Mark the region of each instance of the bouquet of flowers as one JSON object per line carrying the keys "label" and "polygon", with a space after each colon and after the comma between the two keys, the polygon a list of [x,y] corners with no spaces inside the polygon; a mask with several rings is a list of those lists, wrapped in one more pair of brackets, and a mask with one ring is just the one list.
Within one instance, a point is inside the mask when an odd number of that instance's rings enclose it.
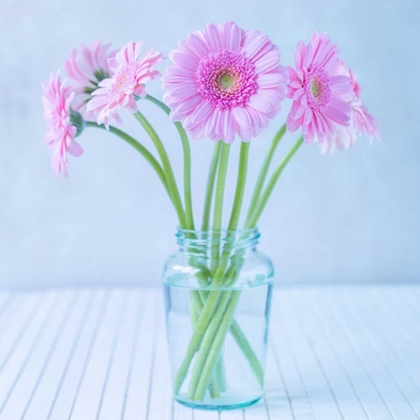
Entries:
{"label": "bouquet of flowers", "polygon": [[[111,132],[132,146],[155,171],[175,210],[185,239],[190,241],[188,263],[197,281],[197,288],[189,293],[191,332],[180,358],[174,364],[174,391],[176,397],[185,386],[185,400],[199,405],[205,399],[216,400],[229,393],[224,374],[222,349],[228,332],[233,336],[261,388],[263,384],[263,361],[234,317],[241,293],[236,287],[246,255],[234,242],[247,239],[247,233],[255,229],[283,170],[302,145],[317,143],[322,154],[350,148],[356,141],[357,135],[380,139],[376,122],[362,102],[360,85],[354,72],[341,60],[338,49],[325,33],[314,33],[308,43],[299,42],[295,50],[294,67],[286,67],[281,64],[279,48],[271,42],[268,36],[256,30],[243,30],[231,21],[217,25],[208,24],[203,31],[194,31],[169,54],[170,63],[163,77],[156,68],[166,59],[166,55],[152,48],[143,54],[144,41],[130,42],[118,51],[97,40],[90,46],[83,45],[72,51],[64,65],[70,84],[62,80],[60,72],[54,73],[43,87],[44,116],[47,124],[46,141],[51,151],[53,170],[60,175],[68,176],[68,155],[79,157],[83,152],[78,140],[85,130],[92,127]],[[279,129],[269,145],[246,214],[244,225],[238,226],[243,205],[251,144],[280,112],[284,100],[293,101],[285,123]],[[191,183],[191,157],[189,141],[207,138],[215,143],[210,165],[200,232],[193,214]],[[179,136],[184,158],[182,196],[163,141],[141,110],[144,100],[152,103],[174,123]],[[230,151],[235,140],[240,142],[239,163],[234,200],[226,232],[222,219],[224,195]],[[114,125],[122,125],[121,111],[125,110],[134,115],[156,147],[157,157],[138,140]],[[275,152],[286,131],[301,133],[282,161],[275,160]],[[162,101],[146,93],[148,82],[161,78],[164,92]],[[202,242],[211,238],[209,248]],[[240,227],[244,233],[237,236]]]}

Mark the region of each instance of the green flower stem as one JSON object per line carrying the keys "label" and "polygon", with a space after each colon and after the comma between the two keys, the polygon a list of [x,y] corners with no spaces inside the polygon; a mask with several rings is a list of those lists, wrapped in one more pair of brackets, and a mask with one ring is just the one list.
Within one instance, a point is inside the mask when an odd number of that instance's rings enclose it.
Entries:
{"label": "green flower stem", "polygon": [[[193,212],[192,208],[191,189],[191,154],[187,135],[181,123],[177,122],[175,125],[180,136],[183,148],[184,156],[184,179],[185,211],[185,221],[187,229],[194,230]],[[193,291],[190,295],[191,306],[196,308],[194,312],[192,312],[193,324],[196,325],[203,306],[203,302],[206,297],[204,293]],[[158,106],[169,116],[170,110],[167,106],[157,99],[147,94],[146,99]],[[201,286],[204,287],[208,285],[206,273],[201,266],[200,268],[200,274],[197,278]],[[220,395],[218,389],[216,381],[213,381],[209,386],[209,391],[213,399],[216,398]],[[191,262],[195,267],[196,263],[196,258],[191,258]],[[148,131],[152,138],[153,132],[149,128]],[[161,154],[162,162],[165,162],[165,158]],[[159,152],[159,144],[155,143]],[[143,125],[144,121],[140,121]],[[168,173],[172,173],[171,169]],[[181,226],[182,228],[182,223],[180,219]],[[179,386],[181,386],[182,381]]]}
{"label": "green flower stem", "polygon": [[209,227],[210,216],[212,200],[213,195],[216,176],[217,169],[220,156],[220,151],[222,143],[223,142],[219,141],[215,143],[212,157],[210,165],[206,190],[204,206],[202,224],[202,231],[208,231]]}
{"label": "green flower stem", "polygon": [[[220,390],[223,393],[226,389],[226,384],[223,366],[223,360],[221,356],[220,356],[216,366],[215,376],[210,384],[209,389],[210,394],[218,394]],[[198,317],[200,315],[206,300],[208,293],[207,291],[202,290],[198,292],[196,291],[191,292],[196,294],[194,297],[194,303],[196,312]],[[236,324],[239,330],[241,328]],[[197,295],[199,297],[197,300]],[[235,323],[237,321],[232,321]]]}
{"label": "green flower stem", "polygon": [[[181,123],[176,121],[174,124],[177,130],[181,140],[183,150],[184,158],[184,189],[185,211],[186,227],[191,230],[195,230],[194,223],[192,203],[191,182],[191,152],[188,137]],[[146,99],[159,107],[168,115],[170,114],[170,108],[165,105],[164,103],[150,95],[146,95]]]}
{"label": "green flower stem", "polygon": [[[181,123],[176,121],[174,124],[180,137],[183,149],[184,157],[184,189],[185,211],[185,216],[186,228],[190,230],[194,230],[194,224],[191,191],[191,155],[188,137]],[[207,267],[198,264],[195,257],[190,258],[190,263],[200,269],[196,276],[201,286],[202,287],[206,287],[208,283]],[[170,112],[170,108],[161,101],[147,93],[145,100],[146,99],[161,109],[169,116]],[[195,299],[197,302],[197,296],[195,291],[189,299]]]}
{"label": "green flower stem", "polygon": [[[194,328],[197,321],[199,316],[198,314],[198,310],[195,305],[195,299],[191,296],[193,298],[189,299],[189,306],[191,319],[191,323]],[[195,292],[193,291],[192,290],[191,295]]]}
{"label": "green flower stem", "polygon": [[[204,342],[200,345],[202,338],[206,333],[208,337],[217,330],[217,321],[224,313],[220,312],[219,317],[215,320],[213,316],[214,312],[226,306],[232,292],[204,292],[192,291],[190,295],[192,303],[195,309],[195,313],[193,316],[200,314],[198,320],[194,318],[195,330],[188,348],[186,357],[180,367],[175,378],[174,389],[175,395],[178,394],[188,372],[189,366],[195,353],[199,350],[201,345],[204,348],[210,346]],[[231,330],[236,342],[243,347],[240,347],[251,364],[255,359],[259,362],[256,356],[236,321],[233,320]],[[220,355],[217,361],[215,374],[211,382],[208,386],[210,394],[213,398],[217,398],[218,389],[223,390],[224,385],[222,373],[217,373],[218,366],[223,372]],[[255,366],[255,362],[251,367],[254,372],[262,371],[262,367]],[[199,374],[195,373],[197,382],[199,379]],[[207,307],[210,300],[212,308]],[[194,372],[198,371],[194,366]],[[211,322],[213,327],[208,326]],[[190,390],[193,388],[190,383]],[[207,310],[203,311],[204,307]]]}
{"label": "green flower stem", "polygon": [[[202,401],[211,379],[215,364],[217,361],[225,339],[226,334],[230,327],[233,319],[234,312],[238,303],[240,295],[240,291],[236,291],[232,292],[224,292],[223,301],[217,311],[211,323],[206,332],[206,337],[208,332],[207,342],[203,342],[203,348],[210,348],[209,352],[203,356],[205,362],[198,375],[199,381],[197,386],[193,388],[193,379],[192,379],[190,391],[195,388],[195,392],[193,396],[189,394],[189,397],[194,400]],[[194,370],[201,361],[200,356],[201,356],[200,352],[195,363]],[[217,324],[217,325],[213,330],[212,326]],[[195,378],[194,371],[192,377]],[[218,320],[220,316],[222,320]]]}
{"label": "green flower stem", "polygon": [[[215,369],[215,380],[217,381],[217,385],[220,391],[221,392],[225,392],[227,388],[226,381],[226,379],[224,367],[222,354],[220,352],[219,356]],[[213,378],[212,381],[213,383]]]}
{"label": "green flower stem", "polygon": [[[222,320],[225,308],[226,308],[230,298],[230,292],[215,292],[221,297],[218,297],[217,311],[215,313],[211,318],[209,323],[204,332],[198,355],[193,368],[190,385],[189,387],[188,398],[195,399],[195,392],[201,377],[203,368],[207,358],[207,352],[205,350],[210,348],[216,333]],[[206,383],[206,390],[208,387],[213,370],[209,375],[209,379]]]}
{"label": "green flower stem", "polygon": [[197,319],[196,327],[189,343],[185,357],[179,368],[174,381],[174,392],[176,396],[179,392],[180,388],[186,377],[191,362],[202,341],[207,328],[218,306],[220,294],[219,292],[209,292],[205,304],[198,320]]}
{"label": "green flower stem", "polygon": [[[198,380],[193,382],[194,376],[194,370],[191,383],[197,385],[194,391],[191,387],[189,393],[193,399],[198,400],[203,400],[202,388],[207,386],[209,373],[215,367],[207,363],[212,363],[220,352],[228,329],[246,358],[262,389],[264,381],[264,370],[259,360],[245,336],[237,323],[234,319],[234,312],[238,303],[241,293],[237,291],[226,291],[218,293],[224,293],[227,301],[227,305],[218,305],[214,313],[211,322],[219,322],[219,326],[214,334],[208,338],[209,346],[205,346],[203,341],[200,347],[196,362],[201,358],[202,369],[200,374]],[[224,287],[227,288],[233,286],[237,279],[244,261],[242,257],[245,251],[242,247],[237,253],[239,262],[230,266],[225,275]],[[206,331],[211,331],[209,326]]]}
{"label": "green flower stem", "polygon": [[208,389],[210,394],[210,398],[215,399],[220,397],[220,391],[217,383],[217,379],[213,378],[212,379],[210,383],[209,382]]}
{"label": "green flower stem", "polygon": [[[230,331],[237,344],[247,359],[261,386],[263,386],[264,374],[263,368],[245,335],[242,331],[238,323],[233,319]],[[191,301],[193,302],[195,314],[194,325],[196,325],[197,319],[203,308],[207,297],[207,292],[202,292],[198,296],[198,292],[194,291],[192,293],[196,294]],[[240,269],[232,269],[233,265],[227,273],[227,286],[229,286],[235,281]],[[216,366],[216,370],[222,368],[221,358]],[[218,384],[220,390],[223,391],[223,384]],[[224,373],[217,373],[218,378]]]}
{"label": "green flower stem", "polygon": [[250,203],[249,209],[246,218],[247,220],[250,219],[255,209],[261,195],[270,165],[277,147],[280,142],[286,131],[286,124],[284,124],[278,131],[272,140],[270,147],[266,155],[262,165],[252,197]]}
{"label": "green flower stem", "polygon": [[[237,344],[247,359],[261,386],[263,386],[263,382],[264,374],[262,366],[243,332],[242,331],[238,323],[233,319],[230,331]],[[196,317],[201,313],[205,304],[207,298],[208,292],[204,291],[199,292],[197,291],[191,291],[191,301],[193,306],[194,306]],[[224,381],[220,381],[223,377],[223,366],[221,358],[216,367],[216,375],[219,382],[218,385],[220,391],[223,391],[224,385]],[[227,286],[230,286],[236,279],[236,277],[239,273],[239,269],[234,270],[231,265],[231,270],[228,271],[226,275],[227,279]],[[196,327],[197,320],[196,318],[193,323]]]}
{"label": "green flower stem", "polygon": [[[238,172],[236,189],[232,212],[228,228],[228,233],[236,231],[240,215],[244,195],[247,176],[250,142],[242,142],[241,145],[240,158]],[[229,262],[229,258],[233,245],[233,241],[228,240],[225,245],[223,253],[214,275],[213,284],[217,286],[221,284],[225,271]]]}
{"label": "green flower stem", "polygon": [[[203,340],[194,368],[189,393],[189,398],[200,401],[204,398],[205,390],[209,387],[209,383],[211,376],[220,353],[228,330],[232,333],[233,337],[245,356],[262,389],[264,382],[264,370],[259,360],[239,326],[234,319],[234,315],[241,293],[240,291],[218,292],[225,295],[223,303],[219,303],[209,326],[207,327],[206,334],[208,333],[207,342]],[[236,269],[228,270],[227,275],[231,274],[226,283],[228,287],[235,283],[240,271],[240,266]],[[197,374],[198,370],[197,363],[200,361],[201,372]],[[201,349],[206,349],[202,353]],[[194,378],[196,373],[197,379]]]}
{"label": "green flower stem", "polygon": [[237,228],[244,196],[246,182],[247,176],[248,164],[249,156],[250,142],[241,142],[240,157],[236,189],[232,212],[230,220],[228,227],[228,231],[235,231]]}
{"label": "green flower stem", "polygon": [[[242,143],[237,185],[232,213],[229,225],[229,230],[234,230],[237,228],[245,187],[249,153],[249,143]],[[236,341],[249,361],[252,369],[253,369],[260,381],[262,369],[257,357],[250,346],[236,321],[232,321],[234,326],[231,331]],[[200,379],[200,368],[204,366],[198,362],[196,362],[193,370],[192,379],[190,386],[190,395],[194,395],[196,387]],[[221,196],[223,200],[224,179],[226,175],[223,171],[223,167],[227,165],[227,157],[221,159],[220,165],[222,172],[219,168],[218,181],[218,185],[216,193],[216,204],[217,202],[217,191],[222,192]],[[203,341],[200,345],[200,341],[193,351],[199,350],[198,360],[205,362],[210,346]],[[208,335],[217,328],[216,321],[210,319],[205,321],[206,326],[212,321],[212,329],[204,331],[199,331],[197,325],[194,335],[198,336],[206,334]],[[185,364],[188,363],[186,359],[193,356],[187,354],[186,358],[180,368],[178,374],[177,378],[182,378],[183,373],[182,369],[185,369]],[[209,313],[213,313],[217,308],[217,312],[223,306],[221,301],[218,305],[216,300],[213,309],[209,309]],[[212,292],[213,297],[224,293],[230,296],[230,292]],[[214,227],[220,226],[221,222],[221,218],[214,223]],[[227,259],[232,249],[226,249]],[[219,312],[219,317],[223,316],[223,313]],[[188,369],[188,365],[185,372],[184,379]],[[223,189],[219,186],[223,184]],[[175,393],[177,388],[175,384]],[[226,159],[226,163],[222,162]],[[216,248],[217,252],[218,255],[218,248]],[[227,260],[225,266],[227,265]]]}
{"label": "green flower stem", "polygon": [[185,215],[182,203],[177,186],[172,168],[167,154],[163,144],[161,140],[154,129],[146,118],[138,110],[134,115],[143,127],[155,145],[155,146],[162,161],[163,168],[165,172],[169,190],[173,199],[174,205],[182,228],[186,228]]}
{"label": "green flower stem", "polygon": [[[211,208],[217,169],[220,157],[220,153],[222,142],[223,141],[219,141],[215,143],[209,170],[206,188],[202,222],[202,231],[208,232],[210,223],[210,218]],[[215,374],[218,387],[220,391],[224,392],[226,389],[226,384],[223,367],[223,361],[221,356],[216,366],[216,370]]]}
{"label": "green flower stem", "polygon": [[256,376],[259,383],[261,387],[263,387],[264,379],[264,371],[260,362],[254,351],[251,346],[246,337],[239,326],[236,321],[233,321],[230,328],[230,331],[236,342],[238,346],[246,357],[248,361],[251,368]]}
{"label": "green flower stem", "polygon": [[[223,305],[218,301],[223,293],[229,297],[232,292],[227,292],[213,291],[209,292],[205,291],[192,291],[191,296],[196,310],[200,315],[195,325],[195,329],[187,350],[187,353],[177,373],[174,383],[174,389],[175,395],[177,395],[188,372],[190,364],[196,352],[203,346],[202,340],[210,322],[212,322],[214,313],[220,309]],[[263,369],[255,353],[251,347],[236,321],[233,318],[230,331],[241,350],[247,359],[261,386],[263,385]],[[228,278],[227,287],[231,286],[236,280],[237,276],[240,272],[240,268],[234,269],[231,268],[227,273]],[[219,383],[219,389],[222,390],[222,388]]]}
{"label": "green flower stem", "polygon": [[215,269],[217,268],[219,255],[219,246],[218,241],[220,238],[220,234],[222,222],[223,205],[227,171],[230,148],[230,144],[222,142],[219,165],[216,184],[216,190],[214,203],[213,226],[213,233],[212,240],[213,242],[211,256],[211,273],[214,273]]}
{"label": "green flower stem", "polygon": [[[245,189],[247,174],[249,151],[250,144],[246,142],[241,143],[240,159],[238,171],[236,191],[233,206],[232,212],[228,228],[228,232],[235,231],[238,224]],[[216,320],[212,320],[210,325],[206,332],[198,353],[197,360],[194,367],[189,392],[189,397],[194,399],[196,388],[201,381],[201,373],[209,353],[211,344],[208,337],[211,341],[218,327],[217,320],[222,318],[223,314],[218,307]],[[216,272],[221,279],[228,264],[229,258],[232,248],[233,242],[228,241],[225,245],[221,260],[217,268]],[[221,218],[214,223],[215,231],[220,228]],[[223,150],[220,165],[222,169],[223,162]],[[217,247],[217,255],[218,253],[218,244],[213,244],[213,249]],[[230,295],[230,292],[220,292],[224,294]],[[213,257],[212,263],[216,260]],[[220,199],[223,200],[223,194]],[[219,178],[218,180],[218,186],[219,188]],[[218,188],[217,191],[222,191]],[[215,208],[215,215],[217,210]]]}
{"label": "green flower stem", "polygon": [[[208,328],[210,332],[217,331],[207,338],[207,342],[212,343],[211,347],[202,343],[197,360],[200,358],[201,373],[199,379],[196,383],[192,381],[194,388],[190,389],[190,395],[193,395],[193,399],[201,401],[204,397],[214,366],[228,330],[233,320],[233,315],[240,297],[240,292],[226,292],[225,298],[228,301],[226,305],[218,305],[216,310],[212,311],[213,318],[212,322],[217,322],[220,327],[215,328],[211,328],[211,322]],[[245,223],[245,229],[250,229],[255,227],[281,174],[288,163],[303,143],[303,139],[301,136],[272,175],[264,192],[255,212]],[[233,285],[240,270],[235,268],[227,271],[232,273],[224,283],[228,286]],[[251,366],[257,376],[258,380],[262,383],[262,378],[260,372],[259,362],[257,358],[258,364],[254,364],[255,360],[250,361],[248,357]],[[238,254],[243,253],[243,250],[239,250]],[[203,313],[208,309],[204,306]]]}
{"label": "green flower stem", "polygon": [[[164,171],[159,163],[155,158],[148,150],[148,149],[132,137],[123,131],[115,127],[109,126],[109,131],[119,137],[123,140],[129,144],[139,152],[148,162],[152,167],[158,176],[161,181],[172,202],[172,197],[170,193]],[[86,122],[86,127],[97,127],[95,128],[105,129],[104,125],[99,125],[93,122]]]}
{"label": "green flower stem", "polygon": [[[203,297],[201,297],[199,292],[195,291],[191,291],[190,294],[190,300],[189,298],[191,320],[193,329],[194,329],[198,320],[200,312],[201,312],[203,305],[202,301]],[[215,375],[210,383],[208,387],[211,398],[215,399],[220,397],[220,393],[219,391],[220,387],[217,376]],[[221,365],[219,362],[217,366]]]}
{"label": "green flower stem", "polygon": [[255,210],[245,224],[245,229],[254,228],[258,222],[267,203],[283,171],[289,162],[304,142],[303,137],[300,137],[288,153],[281,163],[276,169],[272,175],[255,209]]}

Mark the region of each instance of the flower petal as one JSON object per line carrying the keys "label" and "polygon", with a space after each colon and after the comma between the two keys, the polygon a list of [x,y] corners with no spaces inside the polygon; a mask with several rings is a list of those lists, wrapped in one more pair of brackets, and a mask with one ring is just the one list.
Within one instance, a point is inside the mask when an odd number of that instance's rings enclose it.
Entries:
{"label": "flower petal", "polygon": [[70,139],[70,140],[67,145],[67,149],[68,153],[75,157],[79,157],[83,155],[83,150],[81,146],[73,139]]}
{"label": "flower petal", "polygon": [[215,25],[210,23],[211,24],[207,24],[204,31],[204,35],[208,43],[209,47],[211,51],[217,51],[222,49],[223,45],[220,37],[219,30]]}
{"label": "flower petal", "polygon": [[[197,88],[193,83],[189,82],[187,83],[181,83],[169,88],[171,89],[171,96],[175,97],[176,98],[184,98],[192,96],[197,94]],[[169,87],[169,86],[164,85],[166,86],[164,87]]]}
{"label": "flower petal", "polygon": [[349,105],[343,101],[336,99],[332,99],[329,104],[329,105],[325,111],[326,115],[328,115],[332,120],[341,125],[348,125],[350,120],[350,115],[351,109]]}
{"label": "flower petal", "polygon": [[222,140],[227,143],[231,143],[234,141],[235,135],[234,123],[232,120],[231,110],[230,109],[226,109],[222,111],[222,114],[223,136]]}
{"label": "flower petal", "polygon": [[255,67],[257,72],[259,73],[263,73],[268,72],[276,68],[280,63],[280,55],[278,51],[277,50],[273,50],[266,54],[258,60],[255,63]]}
{"label": "flower petal", "polygon": [[284,78],[282,74],[276,73],[265,73],[263,74],[258,76],[257,81],[258,86],[261,88],[269,88],[278,86],[284,83]]}
{"label": "flower petal", "polygon": [[232,108],[232,115],[240,127],[245,128],[245,129],[250,127],[251,125],[251,119],[245,107],[241,107],[240,106]]}
{"label": "flower petal", "polygon": [[201,95],[196,95],[186,99],[185,101],[180,103],[176,109],[177,114],[178,113],[184,113],[189,112],[196,109],[198,105],[202,103],[203,99]]}
{"label": "flower petal", "polygon": [[189,41],[201,57],[205,57],[209,52],[209,47],[207,42],[203,34],[199,31],[194,31],[188,38]]}
{"label": "flower petal", "polygon": [[[260,33],[257,35],[252,37],[248,36],[246,40],[244,45],[243,50],[247,57],[251,59],[258,53],[261,48],[263,48],[266,43],[269,42],[268,36],[264,34]],[[248,34],[249,36],[249,32],[246,32],[246,36]]]}
{"label": "flower petal", "polygon": [[271,110],[271,106],[269,102],[268,102],[260,96],[258,95],[252,95],[249,100],[248,105],[257,110],[258,111],[265,113],[269,113]]}
{"label": "flower petal", "polygon": [[295,101],[294,100],[290,111],[290,116],[294,119],[298,119],[304,115],[305,109],[299,102]]}
{"label": "flower petal", "polygon": [[204,119],[212,112],[213,108],[211,104],[207,101],[203,100],[197,107],[192,115],[191,120],[193,123],[197,123],[202,120]]}
{"label": "flower petal", "polygon": [[198,65],[199,61],[196,55],[188,55],[183,53],[178,50],[176,50],[171,52],[169,58],[170,56],[171,61],[182,66],[195,71]]}

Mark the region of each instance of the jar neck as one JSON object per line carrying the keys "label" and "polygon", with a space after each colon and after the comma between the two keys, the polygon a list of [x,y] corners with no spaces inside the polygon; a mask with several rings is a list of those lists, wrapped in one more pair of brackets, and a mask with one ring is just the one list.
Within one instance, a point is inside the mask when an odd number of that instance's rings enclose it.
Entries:
{"label": "jar neck", "polygon": [[178,228],[176,236],[177,238],[177,242],[181,249],[188,249],[186,250],[211,248],[215,246],[223,247],[227,245],[232,249],[241,250],[250,250],[255,248],[259,242],[260,234],[257,228],[253,229],[230,231],[226,229],[223,229],[219,231],[211,230],[207,231],[197,230],[190,230]]}

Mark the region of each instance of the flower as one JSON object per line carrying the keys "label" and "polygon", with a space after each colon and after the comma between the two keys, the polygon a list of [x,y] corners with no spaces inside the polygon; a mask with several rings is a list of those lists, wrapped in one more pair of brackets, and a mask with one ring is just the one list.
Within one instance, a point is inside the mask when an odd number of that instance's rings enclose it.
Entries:
{"label": "flower", "polygon": [[319,149],[322,154],[333,154],[337,147],[340,150],[347,150],[355,144],[356,140],[356,134],[354,130],[350,127],[337,126],[337,130],[333,133],[328,136],[323,142],[319,143]]}
{"label": "flower", "polygon": [[66,80],[60,81],[60,72],[58,71],[55,75],[51,75],[47,84],[42,86],[43,92],[42,101],[44,110],[43,114],[47,124],[47,131],[45,139],[48,144],[52,154],[52,169],[59,175],[63,174],[67,177],[68,164],[67,153],[74,156],[78,157],[82,155],[83,151],[81,147],[75,140],[77,129],[71,122],[71,110],[70,105],[75,97],[75,93],[71,87],[65,87]]}
{"label": "flower", "polygon": [[236,135],[245,141],[257,136],[280,111],[280,103],[286,96],[287,71],[280,63],[280,54],[277,46],[273,45],[267,36],[255,30],[244,31],[231,21],[220,25],[208,24],[203,32],[195,31],[185,40],[179,42],[178,49],[171,52],[170,59],[174,64],[167,69],[167,73],[163,78],[164,100],[171,109],[171,118],[175,121],[182,121],[184,127],[194,140],[205,136],[214,141],[222,140],[226,142],[233,142]]}
{"label": "flower", "polygon": [[368,137],[371,141],[376,137],[379,141],[381,138],[380,133],[375,120],[364,105],[363,105],[361,97],[361,88],[358,82],[355,74],[352,70],[347,68],[344,62],[341,62],[338,70],[338,74],[344,75],[350,78],[352,88],[349,103],[351,110],[351,123],[349,127],[338,127],[336,132],[328,136],[325,142],[320,143],[320,147],[321,153],[327,153],[332,154],[337,147],[340,150],[347,149],[354,145],[356,141],[356,134]]}
{"label": "flower", "polygon": [[135,97],[142,97],[146,96],[145,84],[160,76],[160,73],[153,68],[165,59],[164,54],[154,50],[150,50],[140,57],[139,57],[144,42],[130,42],[117,53],[114,58],[110,58],[108,61],[109,68],[112,72],[112,76],[99,82],[99,88],[92,93],[93,98],[87,103],[87,110],[97,112],[97,124],[104,124],[108,130],[110,117],[117,122],[122,121],[118,113],[122,106],[132,113],[137,112],[137,107]]}
{"label": "flower", "polygon": [[84,118],[90,120],[95,120],[96,116],[92,111],[88,112],[86,109],[86,104],[91,98],[92,92],[98,88],[98,83],[104,79],[110,77],[110,70],[107,60],[115,56],[116,50],[110,51],[111,43],[104,44],[100,41],[96,41],[89,47],[83,44],[77,49],[72,50],[70,55],[65,62],[65,68],[68,75],[74,82],[73,89],[75,93],[75,98],[72,106],[76,111],[81,113]]}
{"label": "flower", "polygon": [[330,135],[334,135],[338,125],[347,127],[350,123],[351,106],[348,104],[349,94],[352,89],[350,78],[336,73],[340,65],[339,52],[336,46],[332,44],[326,33],[319,34],[315,32],[312,37],[310,42],[306,47],[302,41],[298,43],[295,53],[295,62],[296,70],[290,67],[288,68],[290,80],[288,87],[287,96],[293,99],[293,103],[287,119],[287,127],[292,133],[302,126],[303,137],[308,144],[314,141],[321,143]]}
{"label": "flower", "polygon": [[363,135],[369,138],[372,142],[374,137],[378,139],[376,140],[381,140],[381,136],[375,119],[364,105],[360,103],[361,104],[351,104],[353,110],[352,119],[352,123],[354,128],[359,135]]}
{"label": "flower", "polygon": [[366,107],[363,105],[361,97],[361,88],[357,80],[357,77],[351,69],[347,69],[343,61],[342,66],[343,71],[350,77],[352,86],[352,97],[349,103],[352,109],[352,125],[355,131],[361,136],[363,135],[369,138],[372,142],[374,137],[381,141],[380,133],[375,120]]}

